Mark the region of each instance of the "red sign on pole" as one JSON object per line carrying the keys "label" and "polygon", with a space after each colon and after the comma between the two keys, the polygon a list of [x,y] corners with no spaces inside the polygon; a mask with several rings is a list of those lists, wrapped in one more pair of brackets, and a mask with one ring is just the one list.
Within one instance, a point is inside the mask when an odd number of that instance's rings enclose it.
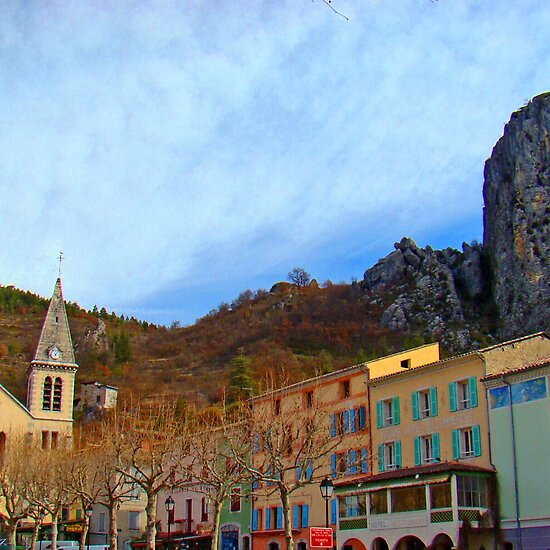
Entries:
{"label": "red sign on pole", "polygon": [[331,548],[333,545],[333,528],[310,527],[310,547],[318,547]]}

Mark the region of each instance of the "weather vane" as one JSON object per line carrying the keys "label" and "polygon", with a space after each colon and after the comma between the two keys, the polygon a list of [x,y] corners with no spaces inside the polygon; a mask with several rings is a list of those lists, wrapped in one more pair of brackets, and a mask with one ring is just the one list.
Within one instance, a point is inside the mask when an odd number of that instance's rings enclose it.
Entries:
{"label": "weather vane", "polygon": [[59,259],[59,279],[61,276],[61,267],[63,259],[63,251],[60,251],[58,259]]}

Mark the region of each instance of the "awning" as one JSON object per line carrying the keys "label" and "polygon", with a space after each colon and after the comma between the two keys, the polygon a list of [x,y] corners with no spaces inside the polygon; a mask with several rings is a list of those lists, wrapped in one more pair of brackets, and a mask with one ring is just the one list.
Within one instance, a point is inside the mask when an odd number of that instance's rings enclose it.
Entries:
{"label": "awning", "polygon": [[421,486],[448,482],[450,479],[450,474],[446,473],[438,476],[432,476],[422,479],[421,475],[419,479],[414,478],[409,480],[401,480],[391,483],[387,480],[381,481],[372,486],[365,483],[363,488],[356,488],[352,491],[348,492],[342,491],[337,494],[344,496],[349,495],[358,495],[385,489],[399,488]]}

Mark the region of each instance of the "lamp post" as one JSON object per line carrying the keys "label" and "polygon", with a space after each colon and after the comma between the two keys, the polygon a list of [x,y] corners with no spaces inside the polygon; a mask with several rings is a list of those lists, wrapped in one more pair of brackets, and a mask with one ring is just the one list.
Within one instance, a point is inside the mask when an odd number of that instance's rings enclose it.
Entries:
{"label": "lamp post", "polygon": [[89,550],[90,534],[90,521],[93,514],[93,507],[90,505],[86,508],[85,513],[87,520],[88,527],[87,536],[87,550]]}
{"label": "lamp post", "polygon": [[175,506],[175,502],[172,496],[168,496],[166,500],[165,501],[165,507],[167,514],[167,523],[168,533],[167,542],[167,546],[169,549],[170,539],[171,524],[172,514]]}
{"label": "lamp post", "polygon": [[325,525],[328,529],[329,525],[329,501],[333,495],[334,487],[332,482],[327,476],[320,482],[320,491],[322,496],[325,501]]}

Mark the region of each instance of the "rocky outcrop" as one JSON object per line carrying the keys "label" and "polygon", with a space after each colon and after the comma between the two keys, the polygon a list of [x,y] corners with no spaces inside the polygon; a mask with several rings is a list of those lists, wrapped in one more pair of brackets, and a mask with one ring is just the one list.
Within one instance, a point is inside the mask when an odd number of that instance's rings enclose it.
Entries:
{"label": "rocky outcrop", "polygon": [[505,128],[503,137],[498,141],[485,165],[484,202],[484,245],[490,255],[492,267],[494,300],[499,309],[502,320],[501,336],[510,337],[540,330],[550,330],[550,248],[550,92],[536,97],[520,110],[514,113]]}

